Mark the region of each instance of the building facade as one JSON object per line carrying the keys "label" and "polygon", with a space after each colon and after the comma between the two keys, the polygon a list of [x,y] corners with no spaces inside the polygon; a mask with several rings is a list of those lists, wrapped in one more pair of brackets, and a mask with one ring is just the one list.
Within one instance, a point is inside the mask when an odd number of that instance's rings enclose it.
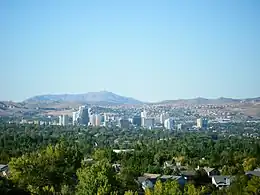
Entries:
{"label": "building facade", "polygon": [[164,121],[164,125],[165,129],[169,130],[173,130],[174,128],[174,120],[171,118],[169,118]]}
{"label": "building facade", "polygon": [[202,129],[207,129],[208,127],[208,120],[205,118],[201,118],[197,119],[197,128]]}

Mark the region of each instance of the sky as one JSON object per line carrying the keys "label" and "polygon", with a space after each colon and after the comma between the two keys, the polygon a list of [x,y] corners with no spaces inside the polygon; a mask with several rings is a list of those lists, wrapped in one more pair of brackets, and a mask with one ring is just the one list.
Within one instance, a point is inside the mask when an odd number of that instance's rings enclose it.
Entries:
{"label": "sky", "polygon": [[33,96],[42,94],[79,93],[93,92],[105,90],[144,101],[156,101],[174,99],[202,97],[209,98],[225,97],[240,98],[260,96],[260,0],[254,0],[165,0],[86,0],[54,0],[22,0],[0,0],[0,100],[6,100],[21,101]]}

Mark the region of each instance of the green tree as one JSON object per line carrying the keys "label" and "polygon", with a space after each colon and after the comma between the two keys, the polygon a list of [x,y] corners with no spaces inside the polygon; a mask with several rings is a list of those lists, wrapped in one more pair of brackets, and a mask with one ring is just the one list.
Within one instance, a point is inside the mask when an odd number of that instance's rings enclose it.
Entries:
{"label": "green tree", "polygon": [[49,145],[47,148],[42,150],[38,152],[34,152],[30,154],[26,154],[18,158],[14,158],[10,161],[9,165],[11,173],[10,180],[16,184],[20,188],[39,194],[44,193],[44,191],[51,191],[60,192],[62,185],[66,185],[75,186],[75,177],[76,169],[80,167],[80,164],[82,157],[77,147],[70,144],[62,141],[54,146]]}
{"label": "green tree", "polygon": [[250,171],[254,170],[257,166],[257,159],[255,158],[248,158],[246,159],[245,159],[243,163],[244,171]]}
{"label": "green tree", "polygon": [[184,195],[199,195],[199,192],[193,184],[186,184],[184,190]]}
{"label": "green tree", "polygon": [[138,195],[138,193],[136,192],[131,191],[127,191],[123,194],[126,195]]}
{"label": "green tree", "polygon": [[255,195],[256,195],[260,194],[260,178],[258,177],[253,176],[248,182],[247,191],[252,194]]}
{"label": "green tree", "polygon": [[147,188],[145,190],[145,195],[153,195],[153,191],[151,189]]}
{"label": "green tree", "polygon": [[99,161],[93,165],[80,168],[77,172],[77,174],[79,181],[76,192],[77,195],[88,195],[97,194],[104,195],[109,194],[114,191],[117,191],[117,184],[114,170],[107,160],[106,158],[105,160]]}
{"label": "green tree", "polygon": [[180,190],[180,186],[177,181],[167,181],[164,185],[164,194],[166,195],[170,195],[174,194],[177,195],[181,195],[182,193],[181,188]]}
{"label": "green tree", "polygon": [[164,189],[162,182],[159,180],[158,180],[155,185],[154,188],[154,193],[152,194],[156,195],[160,195],[164,194],[164,190],[163,187]]}

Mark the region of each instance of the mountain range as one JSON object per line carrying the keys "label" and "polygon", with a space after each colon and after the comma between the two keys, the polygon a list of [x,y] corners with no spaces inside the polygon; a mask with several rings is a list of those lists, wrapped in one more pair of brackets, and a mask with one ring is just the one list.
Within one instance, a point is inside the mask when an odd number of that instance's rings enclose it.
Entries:
{"label": "mountain range", "polygon": [[[133,98],[129,97],[125,97],[111,92],[105,91],[101,91],[99,92],[90,92],[82,94],[60,94],[52,95],[54,94],[46,95],[40,95],[32,97],[24,101],[24,103],[33,103],[39,102],[37,103],[59,102],[73,102],[102,104],[130,104],[134,105],[147,103],[149,102],[143,102]],[[153,104],[208,104],[228,104],[244,102],[260,102],[260,97],[254,98],[238,99],[228,98],[222,97],[214,99],[210,99],[199,97],[200,98],[189,99],[167,100],[165,100],[160,102],[150,103]]]}
{"label": "mountain range", "polygon": [[105,91],[101,91],[99,92],[90,92],[83,94],[67,94],[47,95],[43,95],[35,96],[24,101],[25,102],[49,102],[53,101],[64,102],[75,102],[90,103],[94,103],[99,104],[97,103],[108,104],[140,104],[144,103],[140,101],[133,98],[121,96],[111,92]]}
{"label": "mountain range", "polygon": [[251,116],[260,116],[260,97],[256,98],[236,99],[223,97],[215,99],[200,98],[189,99],[167,100],[164,101],[151,103],[147,102],[143,102],[130,97],[126,97],[118,95],[114,93],[106,91],[102,91],[98,92],[91,92],[83,94],[74,94],[40,95],[29,98],[22,102],[0,101],[0,116],[20,116],[40,114],[51,115],[69,114],[75,109],[82,105],[90,104],[95,105],[141,105],[145,104],[154,105],[173,105],[177,106],[188,105],[203,105],[210,104],[217,105],[232,104],[235,106],[234,109],[238,109],[242,112]]}

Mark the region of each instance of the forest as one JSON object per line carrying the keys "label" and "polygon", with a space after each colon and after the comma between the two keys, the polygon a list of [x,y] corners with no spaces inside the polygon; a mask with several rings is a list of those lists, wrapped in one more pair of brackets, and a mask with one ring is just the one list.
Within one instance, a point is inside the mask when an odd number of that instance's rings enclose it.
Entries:
{"label": "forest", "polygon": [[[260,141],[257,137],[243,136],[245,128],[236,128],[244,125],[230,125],[227,131],[202,131],[192,132],[186,131],[180,132],[142,129],[134,130],[123,130],[117,127],[108,129],[104,127],[96,128],[92,127],[58,126],[47,126],[19,124],[7,124],[3,122],[0,126],[0,164],[8,165],[9,170],[7,176],[1,176],[0,187],[0,194],[63,194],[90,195],[94,194],[105,195],[109,194],[120,195],[142,194],[149,195],[159,195],[178,194],[182,195],[231,194],[260,194],[260,176],[247,176],[247,172],[260,168]],[[156,178],[154,187],[144,189],[137,179],[146,173],[164,175],[182,176],[184,171],[194,171],[193,177],[182,186],[175,180],[169,179],[165,181]],[[229,187],[219,188],[212,184],[212,179],[202,167],[210,167],[220,171],[220,175],[232,176],[232,181]],[[120,150],[132,149],[127,152],[114,152]],[[164,166],[166,162],[172,166]]]}

